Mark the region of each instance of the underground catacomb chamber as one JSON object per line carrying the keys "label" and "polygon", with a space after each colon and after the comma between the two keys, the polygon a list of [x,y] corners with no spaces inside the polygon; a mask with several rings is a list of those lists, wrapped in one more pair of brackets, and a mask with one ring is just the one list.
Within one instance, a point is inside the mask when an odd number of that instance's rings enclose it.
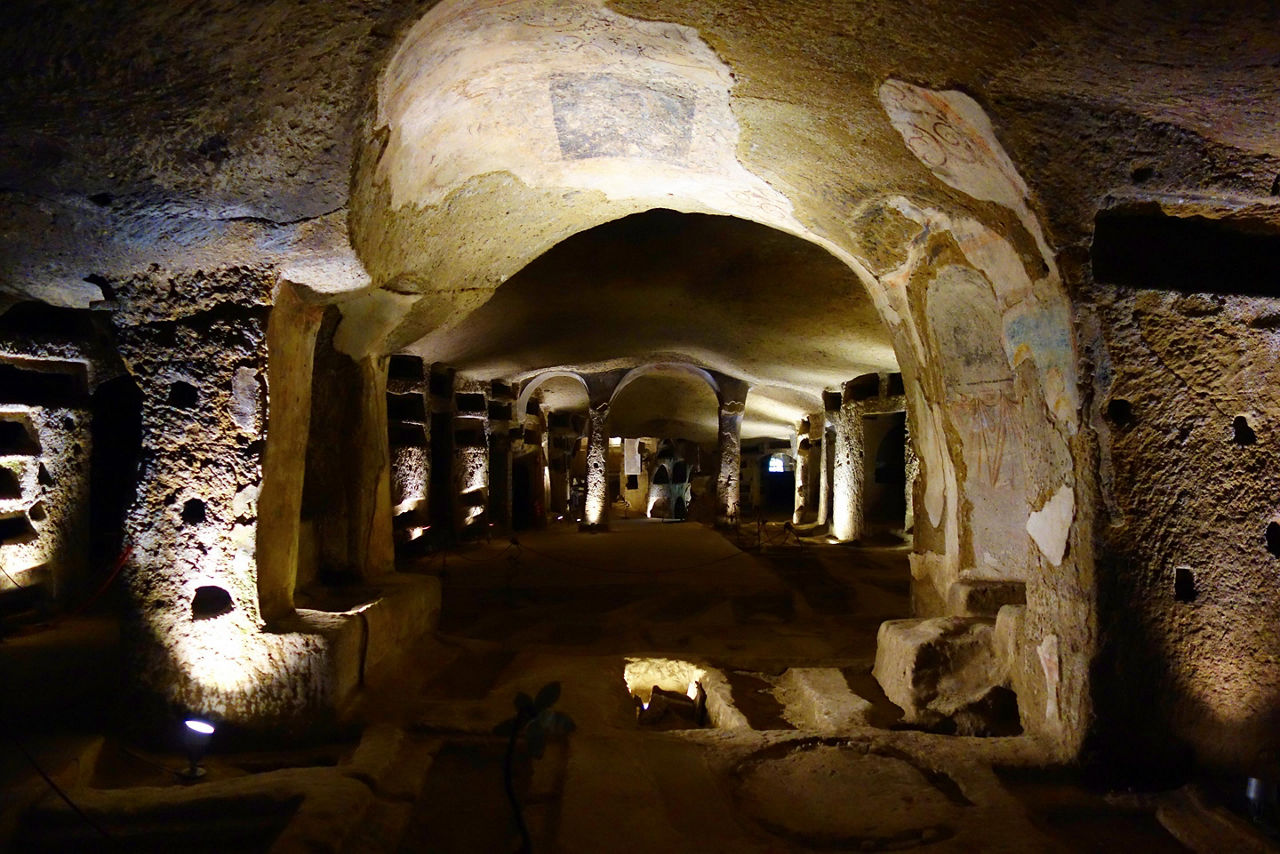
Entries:
{"label": "underground catacomb chamber", "polygon": [[[1039,762],[1074,762],[1097,742],[1241,774],[1280,734],[1279,511],[1271,450],[1280,312],[1273,4],[969,4],[815,3],[627,0],[393,0],[387,3],[308,4],[305,26],[285,26],[277,4],[121,4],[116,15],[77,2],[32,15],[6,8],[0,93],[0,562],[16,583],[47,573],[61,609],[124,622],[129,676],[148,709],[214,707],[244,728],[319,729],[365,691],[364,654],[434,636],[444,575],[475,579],[465,553],[528,531],[610,536],[641,515],[722,528],[741,553],[826,548],[823,565],[776,572],[776,590],[735,592],[686,620],[677,599],[623,615],[646,624],[607,653],[637,652],[623,674],[644,726],[842,733],[884,726],[886,697],[915,736],[1007,734]],[[907,846],[941,840],[957,813],[945,794],[921,824],[823,825],[842,805],[823,801],[798,845]],[[824,742],[766,759],[748,789],[762,820],[782,826],[792,810],[763,787],[764,767],[821,775],[857,748]],[[829,581],[889,540],[903,565],[852,593]],[[874,628],[907,617],[897,669],[869,687]],[[351,613],[410,580],[428,588],[413,619],[388,619],[379,606]],[[880,780],[915,780],[912,762],[868,749],[851,765]],[[603,612],[541,636],[586,645],[618,628]],[[521,628],[501,607],[521,600],[523,576],[494,598],[493,635]],[[825,625],[765,647],[764,630],[814,617]],[[162,86],[136,54],[166,44]],[[681,551],[653,551],[651,565],[684,570]],[[10,692],[43,696],[61,680],[45,677]],[[346,625],[342,644],[315,631]]]}

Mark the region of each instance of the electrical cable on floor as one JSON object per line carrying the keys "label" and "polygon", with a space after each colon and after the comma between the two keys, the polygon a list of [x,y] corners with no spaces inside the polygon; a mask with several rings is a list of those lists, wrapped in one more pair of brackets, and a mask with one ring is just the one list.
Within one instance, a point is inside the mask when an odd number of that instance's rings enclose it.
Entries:
{"label": "electrical cable on floor", "polygon": [[75,616],[85,611],[105,593],[127,562],[133,551],[133,547],[130,543],[121,552],[115,562],[111,572],[103,583],[92,596],[71,612],[70,616]]}
{"label": "electrical cable on floor", "polygon": [[66,793],[45,771],[20,741],[5,727],[4,733],[48,786],[88,825],[92,828],[115,848],[121,848],[121,843],[79,807]]}
{"label": "electrical cable on floor", "polygon": [[20,584],[3,567],[0,567],[0,572],[18,589],[26,589],[25,585]]}
{"label": "electrical cable on floor", "polygon": [[128,755],[144,763],[173,775],[180,779],[184,779],[183,771],[169,767],[163,763],[149,758],[123,745],[117,745],[117,748]]}

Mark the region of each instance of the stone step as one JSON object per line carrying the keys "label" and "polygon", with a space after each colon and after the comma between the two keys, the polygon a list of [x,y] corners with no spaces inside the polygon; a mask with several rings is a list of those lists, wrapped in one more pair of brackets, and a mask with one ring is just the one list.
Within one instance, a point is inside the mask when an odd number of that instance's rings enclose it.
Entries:
{"label": "stone step", "polygon": [[798,729],[828,733],[835,733],[854,727],[870,725],[869,716],[872,711],[872,704],[851,690],[841,670],[834,668],[789,668],[779,677],[773,693],[784,706],[783,717]]}

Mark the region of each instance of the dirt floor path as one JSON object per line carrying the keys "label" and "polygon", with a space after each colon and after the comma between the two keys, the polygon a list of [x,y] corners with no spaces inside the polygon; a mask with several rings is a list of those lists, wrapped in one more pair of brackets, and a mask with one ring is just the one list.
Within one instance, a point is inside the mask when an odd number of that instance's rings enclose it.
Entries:
{"label": "dirt floor path", "polygon": [[[273,752],[212,752],[204,781],[184,787],[171,774],[181,757],[145,752],[108,736],[65,738],[62,781],[94,828],[29,776],[0,792],[0,848],[26,851],[409,852],[510,854],[522,844],[510,799],[514,792],[533,851],[578,854],[928,850],[932,852],[1184,851],[1164,827],[1181,826],[1180,838],[1212,840],[1204,850],[1274,850],[1241,847],[1224,813],[1186,791],[1144,795],[1081,785],[1078,773],[1034,769],[1026,738],[961,738],[906,729],[870,674],[879,623],[909,614],[906,548],[859,548],[804,542],[778,526],[728,537],[699,524],[619,521],[608,534],[583,535],[568,526],[468,546],[401,568],[442,578],[443,608],[436,631],[362,697],[356,728],[343,729],[332,744]],[[548,739],[541,757],[533,758],[528,728],[514,743],[494,729],[534,700],[573,721],[572,733]]]}
{"label": "dirt floor path", "polygon": [[[436,747],[435,759],[397,849],[404,852],[510,851],[518,840],[503,785],[504,742],[488,734],[495,723],[513,714],[516,694],[534,695],[550,681],[563,686],[557,707],[574,720],[576,731],[537,760],[520,762],[517,787],[535,852],[762,852],[836,850],[1024,851],[1083,850],[1042,821],[1002,784],[992,766],[1019,762],[1020,739],[965,739],[890,729],[899,717],[869,675],[879,623],[908,615],[908,571],[905,548],[859,549],[742,540],[747,550],[704,526],[635,520],[615,524],[611,533],[587,536],[555,528],[440,559],[428,568],[445,578],[440,638],[453,660],[427,683],[404,723],[413,737]],[[641,723],[623,669],[636,660],[701,674],[720,725],[693,729],[677,709],[652,726]],[[1149,817],[1126,830],[1112,817],[1113,843],[1128,833],[1148,851],[1183,850]],[[812,724],[821,707],[851,698],[865,702],[862,725],[818,729]],[[787,690],[787,672],[795,669],[834,676],[833,696]]]}

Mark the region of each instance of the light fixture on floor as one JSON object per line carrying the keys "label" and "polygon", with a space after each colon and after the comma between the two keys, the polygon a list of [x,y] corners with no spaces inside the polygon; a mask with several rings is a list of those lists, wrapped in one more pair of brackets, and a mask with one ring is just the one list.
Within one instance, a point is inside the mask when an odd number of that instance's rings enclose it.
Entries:
{"label": "light fixture on floor", "polygon": [[1277,818],[1280,814],[1280,788],[1274,780],[1251,776],[1246,781],[1246,796],[1250,817],[1257,823],[1270,829],[1277,828]]}
{"label": "light fixture on floor", "polygon": [[189,766],[181,772],[181,776],[188,781],[193,781],[202,777],[207,773],[205,768],[199,764],[207,749],[215,730],[215,725],[205,720],[197,718],[189,718],[184,721],[185,727],[183,741],[189,760]]}

